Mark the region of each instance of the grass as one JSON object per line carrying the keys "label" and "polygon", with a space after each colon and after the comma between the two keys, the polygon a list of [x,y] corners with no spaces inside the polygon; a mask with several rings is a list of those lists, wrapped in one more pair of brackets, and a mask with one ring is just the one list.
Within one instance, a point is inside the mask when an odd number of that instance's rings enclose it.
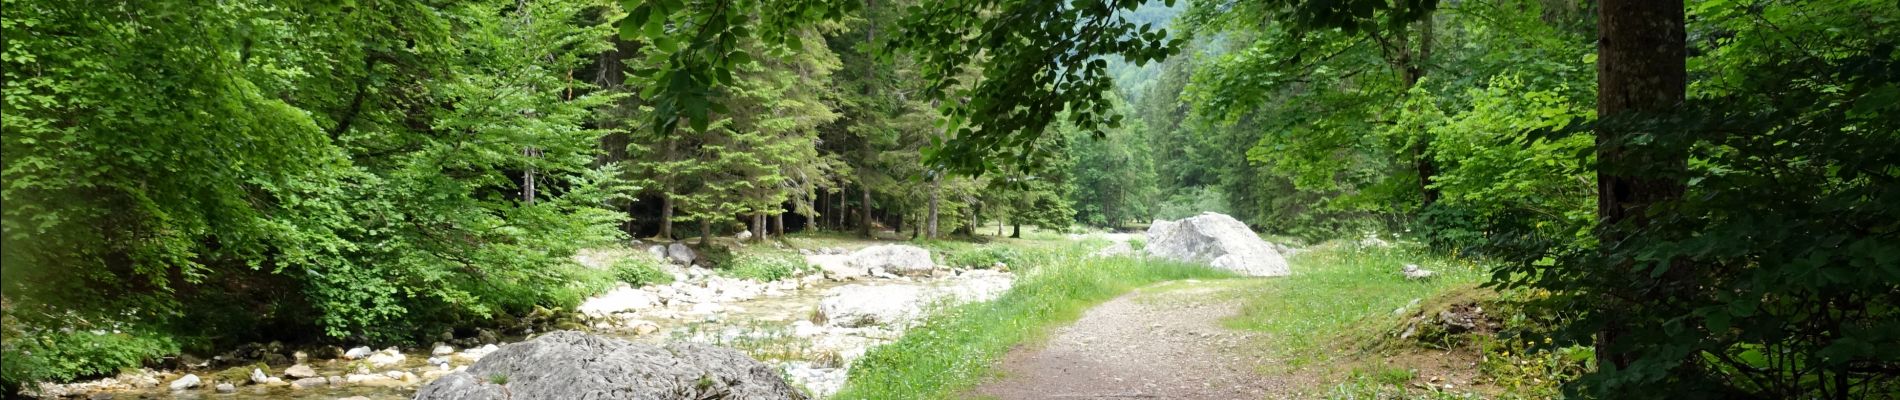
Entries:
{"label": "grass", "polygon": [[[1296,367],[1307,363],[1328,361],[1342,333],[1355,342],[1374,340],[1400,316],[1393,312],[1412,303],[1476,286],[1487,277],[1486,268],[1474,261],[1445,258],[1418,247],[1403,245],[1388,247],[1362,247],[1334,242],[1295,255],[1290,261],[1294,275],[1276,280],[1248,293],[1240,314],[1226,321],[1229,327],[1268,333],[1272,347]],[[1407,280],[1398,272],[1404,264],[1418,264],[1421,268],[1438,272],[1434,278],[1423,280]]]}
{"label": "grass", "polygon": [[674,277],[662,268],[663,261],[644,253],[637,253],[615,261],[611,269],[616,279],[637,288],[649,285],[660,285],[669,284],[674,281]]}
{"label": "grass", "polygon": [[1121,258],[1089,258],[1085,256],[1105,243],[1085,241],[1068,243],[1059,250],[1024,251],[1017,285],[998,300],[961,306],[938,314],[907,333],[898,341],[873,349],[855,365],[845,388],[833,399],[950,399],[992,374],[991,369],[1012,346],[1039,340],[1052,328],[1078,319],[1085,310],[1136,288],[1156,282],[1184,279],[1216,279],[1231,275],[1192,265]]}
{"label": "grass", "polygon": [[743,252],[733,257],[729,267],[720,271],[727,276],[740,279],[749,279],[765,282],[769,282],[796,276],[814,268],[808,264],[796,254],[777,252]]}
{"label": "grass", "polygon": [[[1508,298],[1477,286],[1488,278],[1488,267],[1478,260],[1452,258],[1403,241],[1389,247],[1364,247],[1349,243],[1332,242],[1308,249],[1289,260],[1295,275],[1270,281],[1242,292],[1245,297],[1240,314],[1225,321],[1229,327],[1267,333],[1262,346],[1285,363],[1281,370],[1262,371],[1269,374],[1295,374],[1315,378],[1325,398],[1346,399],[1553,398],[1559,382],[1578,375],[1588,355],[1581,347],[1534,351],[1518,339],[1504,340],[1490,333],[1450,336],[1422,334],[1403,340],[1397,334],[1416,315],[1432,315],[1455,304],[1480,304],[1488,315],[1505,319],[1503,330],[1518,328],[1509,316],[1516,312]],[[1398,271],[1407,263],[1438,272],[1431,280],[1406,280]],[[1430,382],[1432,378],[1453,378],[1469,379],[1453,389],[1441,388],[1448,382]]]}

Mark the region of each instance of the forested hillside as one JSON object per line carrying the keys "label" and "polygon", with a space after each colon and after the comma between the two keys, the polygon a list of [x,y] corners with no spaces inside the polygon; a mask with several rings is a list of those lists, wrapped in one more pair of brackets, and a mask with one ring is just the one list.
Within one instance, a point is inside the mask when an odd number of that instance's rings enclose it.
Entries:
{"label": "forested hillside", "polygon": [[691,242],[704,253],[729,238],[765,243],[802,231],[924,241],[1021,235],[1024,225],[1045,229],[1139,229],[1152,220],[1222,211],[1264,234],[1309,243],[1374,236],[1421,241],[1436,252],[1497,263],[1490,287],[1522,296],[1548,347],[1593,346],[1595,370],[1568,386],[1573,396],[1704,393],[1713,398],[1872,398],[1893,393],[1900,370],[1900,51],[1900,7],[1889,0],[1459,0],[1072,0],[602,0],[114,2],[3,0],[4,72],[0,333],[6,334],[0,373],[7,394],[38,381],[73,381],[261,342],[415,344],[489,329],[527,333],[615,283],[611,272],[578,265],[576,251],[635,243]]}

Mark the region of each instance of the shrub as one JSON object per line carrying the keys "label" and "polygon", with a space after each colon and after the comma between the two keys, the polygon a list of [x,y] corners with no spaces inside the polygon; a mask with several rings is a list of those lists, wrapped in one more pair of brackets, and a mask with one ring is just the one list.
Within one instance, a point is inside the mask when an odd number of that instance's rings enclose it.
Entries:
{"label": "shrub", "polygon": [[711,268],[724,268],[728,267],[733,263],[735,255],[733,251],[727,247],[716,245],[706,245],[697,249],[697,261],[702,267]]}
{"label": "shrub", "polygon": [[672,283],[675,278],[662,267],[660,260],[640,255],[635,256],[619,259],[612,267],[612,271],[615,278],[634,287],[640,287],[648,285],[661,285]]}
{"label": "shrub", "polygon": [[725,274],[730,277],[763,281],[773,281],[794,276],[813,268],[797,257],[787,254],[765,253],[746,253],[734,258],[725,270]]}
{"label": "shrub", "polygon": [[106,376],[175,354],[179,351],[179,345],[167,336],[143,331],[96,329],[89,326],[63,326],[59,327],[27,326],[12,315],[2,317],[6,340],[0,348],[0,387],[6,394],[19,393],[21,389],[30,389],[39,381],[68,381],[81,378]]}

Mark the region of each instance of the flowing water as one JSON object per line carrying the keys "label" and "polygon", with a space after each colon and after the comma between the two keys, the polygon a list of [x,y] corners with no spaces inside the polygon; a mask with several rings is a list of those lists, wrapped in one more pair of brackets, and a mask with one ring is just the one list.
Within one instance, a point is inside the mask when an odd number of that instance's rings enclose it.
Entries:
{"label": "flowing water", "polygon": [[[825,396],[843,384],[847,364],[872,346],[896,339],[902,331],[883,328],[829,328],[809,323],[826,291],[846,284],[822,279],[806,279],[803,285],[796,285],[790,290],[771,290],[753,299],[722,304],[721,310],[708,313],[686,307],[660,307],[639,313],[637,320],[651,322],[656,329],[643,335],[629,328],[603,326],[587,330],[597,334],[650,344],[684,341],[718,344],[739,349],[757,359],[786,371],[794,384]],[[336,399],[357,396],[368,399],[407,399],[423,385],[455,368],[472,364],[473,359],[457,353],[447,367],[430,364],[430,348],[403,349],[404,360],[398,364],[361,370],[362,362],[341,359],[309,360],[304,363],[316,369],[318,376],[346,376],[356,373],[382,374],[399,371],[415,375],[409,380],[388,379],[297,389],[286,384],[240,385],[234,393],[216,393],[209,375],[218,370],[190,371],[206,381],[196,389],[173,391],[167,385],[183,373],[153,371],[148,377],[157,379],[157,385],[137,388],[111,380],[80,383],[58,387],[67,397],[125,399]],[[875,279],[857,284],[904,284],[934,286],[950,285],[955,279],[902,280]],[[272,365],[277,376],[291,365]]]}

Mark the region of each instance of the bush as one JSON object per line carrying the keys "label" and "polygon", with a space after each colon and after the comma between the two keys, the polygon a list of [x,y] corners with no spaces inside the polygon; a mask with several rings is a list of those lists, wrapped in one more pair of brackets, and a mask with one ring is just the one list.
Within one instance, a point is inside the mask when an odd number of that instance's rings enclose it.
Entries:
{"label": "bush", "polygon": [[992,246],[974,249],[967,251],[952,253],[947,257],[947,264],[957,267],[974,268],[989,268],[999,261],[1008,265],[1018,265],[1022,254],[1014,248]]}
{"label": "bush", "polygon": [[765,253],[746,253],[733,258],[725,272],[727,276],[743,279],[750,279],[767,282],[796,276],[812,268],[800,258],[787,254]]}
{"label": "bush", "polygon": [[179,352],[179,345],[167,336],[143,331],[87,326],[64,326],[56,327],[29,325],[12,315],[0,316],[0,332],[4,332],[6,340],[0,348],[0,389],[6,394],[18,393],[42,381],[70,381],[75,379],[113,375],[124,369],[135,368]]}
{"label": "bush", "polygon": [[618,280],[634,287],[640,287],[650,285],[662,285],[674,282],[674,277],[663,268],[660,260],[639,255],[617,260],[612,267],[613,276]]}
{"label": "bush", "polygon": [[733,251],[727,247],[715,245],[706,245],[697,249],[697,261],[702,267],[709,268],[726,268],[732,265],[735,256]]}

